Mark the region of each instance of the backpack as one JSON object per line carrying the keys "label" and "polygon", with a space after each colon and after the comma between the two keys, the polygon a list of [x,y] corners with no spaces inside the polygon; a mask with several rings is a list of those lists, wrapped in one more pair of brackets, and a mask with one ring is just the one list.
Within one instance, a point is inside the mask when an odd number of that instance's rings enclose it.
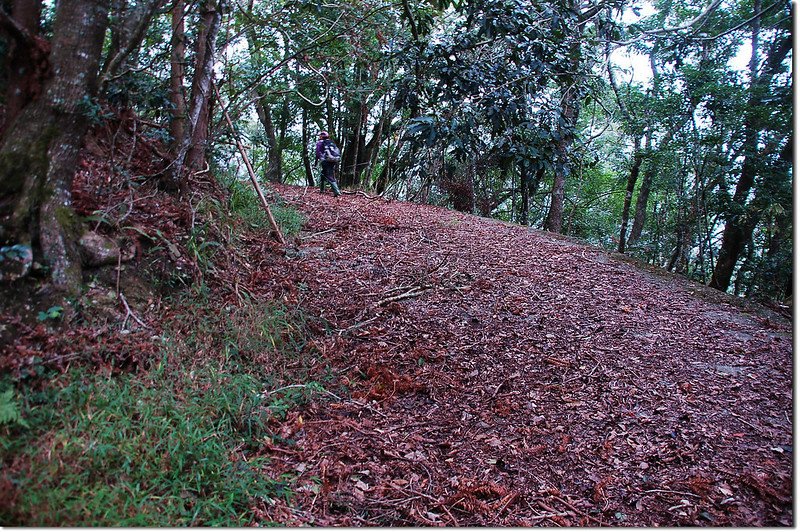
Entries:
{"label": "backpack", "polygon": [[341,153],[338,147],[332,141],[328,140],[325,145],[323,149],[322,158],[323,161],[336,163],[340,162],[341,158]]}

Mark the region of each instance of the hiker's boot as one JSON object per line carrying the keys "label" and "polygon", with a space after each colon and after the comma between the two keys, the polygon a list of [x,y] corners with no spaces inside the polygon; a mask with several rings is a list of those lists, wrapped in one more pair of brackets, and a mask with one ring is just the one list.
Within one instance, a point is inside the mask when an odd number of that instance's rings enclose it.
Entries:
{"label": "hiker's boot", "polygon": [[340,191],[337,183],[332,183],[331,185],[333,190],[334,196],[335,197],[337,197],[341,195],[341,193]]}

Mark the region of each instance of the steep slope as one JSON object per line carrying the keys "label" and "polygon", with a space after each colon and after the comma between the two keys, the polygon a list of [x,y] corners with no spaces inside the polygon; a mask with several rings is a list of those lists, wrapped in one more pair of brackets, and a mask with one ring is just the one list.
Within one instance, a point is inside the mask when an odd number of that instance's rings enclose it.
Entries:
{"label": "steep slope", "polygon": [[648,272],[591,247],[541,232],[436,208],[349,194],[337,199],[310,189],[283,186],[279,192],[309,218],[303,233],[285,257],[259,253],[263,243],[253,243],[253,272],[241,285],[300,306],[319,323],[311,352],[353,396],[328,392],[302,412],[295,412],[280,429],[281,437],[263,448],[272,460],[271,474],[296,475],[300,494],[292,506],[264,505],[263,519],[322,525],[636,525],[786,525],[792,523],[792,336],[790,322],[749,312],[728,296],[705,297],[706,288]]}

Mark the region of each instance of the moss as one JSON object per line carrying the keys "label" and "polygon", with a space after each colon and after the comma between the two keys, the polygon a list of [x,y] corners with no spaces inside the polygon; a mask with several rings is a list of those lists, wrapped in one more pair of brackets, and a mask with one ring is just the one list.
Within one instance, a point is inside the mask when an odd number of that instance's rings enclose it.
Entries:
{"label": "moss", "polygon": [[[35,143],[23,142],[15,139],[25,138],[26,130],[9,132],[10,139],[0,155],[0,214],[10,215],[17,211],[16,218],[25,218],[42,203],[41,185],[44,181],[49,164],[48,155],[48,148],[55,133],[55,128],[51,126],[46,128],[35,136]],[[20,219],[11,219],[11,225],[17,229],[9,230],[12,234],[16,231],[22,230],[21,225],[27,223]],[[26,208],[20,208],[21,204],[26,204]]]}
{"label": "moss", "polygon": [[29,154],[13,153],[5,153],[0,156],[0,197],[3,197],[17,194],[23,189],[27,176],[30,174],[32,166],[32,158]]}
{"label": "moss", "polygon": [[80,219],[72,208],[68,206],[60,205],[56,207],[55,212],[56,219],[58,223],[63,229],[66,236],[72,240],[77,241],[82,233],[82,227]]}

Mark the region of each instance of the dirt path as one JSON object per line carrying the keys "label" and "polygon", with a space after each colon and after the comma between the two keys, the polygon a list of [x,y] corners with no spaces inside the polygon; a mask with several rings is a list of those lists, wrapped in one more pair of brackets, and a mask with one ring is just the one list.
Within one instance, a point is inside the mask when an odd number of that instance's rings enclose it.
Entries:
{"label": "dirt path", "polygon": [[272,470],[298,476],[295,505],[265,506],[264,517],[295,524],[334,525],[648,526],[661,525],[788,525],[792,523],[792,324],[747,313],[723,298],[701,298],[703,287],[646,272],[588,246],[532,230],[436,208],[348,195],[335,200],[312,189],[285,187],[280,193],[309,217],[297,249],[284,258],[262,262],[254,279],[328,323],[315,342],[323,363],[352,391],[352,399],[316,402],[289,417],[269,449]]}

